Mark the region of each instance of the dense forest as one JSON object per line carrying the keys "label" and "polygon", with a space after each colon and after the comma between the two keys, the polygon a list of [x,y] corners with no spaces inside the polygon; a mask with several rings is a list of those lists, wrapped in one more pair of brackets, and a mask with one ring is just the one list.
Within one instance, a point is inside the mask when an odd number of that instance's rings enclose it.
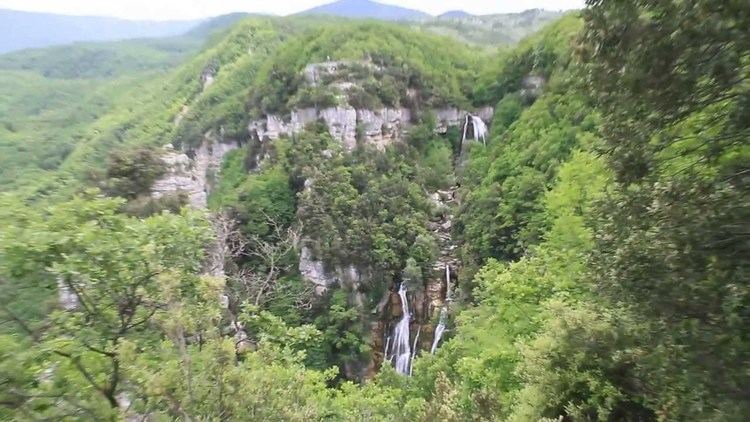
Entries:
{"label": "dense forest", "polygon": [[403,24],[319,17],[249,17],[179,37],[29,50],[0,56],[0,420],[196,420],[507,421],[670,420],[743,421],[750,412],[750,267],[750,199],[748,192],[750,149],[750,5],[740,1],[588,1],[584,10],[568,13],[509,48],[495,49],[496,34],[469,37],[458,23],[454,35]]}

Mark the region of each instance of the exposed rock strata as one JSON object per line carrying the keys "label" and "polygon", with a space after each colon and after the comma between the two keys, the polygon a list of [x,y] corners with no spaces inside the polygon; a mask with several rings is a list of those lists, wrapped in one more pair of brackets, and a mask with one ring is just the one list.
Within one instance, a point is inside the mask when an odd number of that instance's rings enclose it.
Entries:
{"label": "exposed rock strata", "polygon": [[214,182],[213,178],[220,169],[223,158],[229,152],[239,147],[237,142],[224,143],[213,141],[207,141],[194,151],[194,158],[190,158],[186,153],[177,151],[170,145],[164,147],[165,152],[162,159],[165,164],[166,173],[162,178],[156,181],[151,190],[153,198],[159,198],[166,195],[181,192],[187,194],[190,205],[197,209],[205,209],[207,205],[207,197]]}
{"label": "exposed rock strata", "polygon": [[[319,121],[323,121],[332,137],[340,142],[346,151],[350,152],[356,147],[358,140],[382,150],[387,146],[404,138],[412,124],[413,115],[408,108],[384,108],[376,110],[356,109],[349,106],[341,106],[321,109],[305,108],[293,110],[288,121],[277,115],[268,115],[263,119],[252,121],[247,128],[252,136],[261,141],[271,141],[301,132],[307,125]],[[435,133],[445,134],[449,128],[463,125],[467,114],[476,115],[486,122],[490,121],[494,111],[492,107],[484,107],[472,113],[453,107],[431,110],[436,118]]]}

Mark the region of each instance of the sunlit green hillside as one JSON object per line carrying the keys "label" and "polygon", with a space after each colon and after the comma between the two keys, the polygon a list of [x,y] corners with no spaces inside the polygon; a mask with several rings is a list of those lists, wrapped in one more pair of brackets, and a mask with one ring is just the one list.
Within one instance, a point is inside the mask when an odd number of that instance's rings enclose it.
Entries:
{"label": "sunlit green hillside", "polygon": [[586,9],[561,16],[539,11],[479,18],[458,11],[431,21],[392,23],[324,17],[231,17],[180,38],[69,46],[0,55],[0,420],[109,421],[744,421],[750,413],[748,358],[750,354],[750,255],[748,175],[750,171],[750,7],[746,1],[588,1]]}

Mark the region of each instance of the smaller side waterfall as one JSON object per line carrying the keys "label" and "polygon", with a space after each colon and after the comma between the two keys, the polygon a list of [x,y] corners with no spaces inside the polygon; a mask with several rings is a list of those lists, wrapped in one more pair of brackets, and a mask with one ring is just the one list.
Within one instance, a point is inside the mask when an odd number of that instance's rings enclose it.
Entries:
{"label": "smaller side waterfall", "polygon": [[471,116],[474,133],[474,139],[478,141],[478,140],[482,139],[482,142],[486,144],[486,137],[488,132],[488,128],[484,122],[480,117],[476,116]]}
{"label": "smaller side waterfall", "polygon": [[434,338],[431,348],[431,354],[434,354],[446,328],[447,312],[447,305],[451,299],[451,276],[450,265],[446,264],[445,269],[446,294],[445,299],[446,304],[441,310],[438,324],[435,329]]}
{"label": "smaller side waterfall", "polygon": [[486,138],[489,131],[487,126],[483,120],[478,116],[467,114],[465,120],[463,127],[463,132],[461,142],[463,144],[467,138],[467,133],[469,124],[471,124],[473,131],[472,135],[474,140],[478,141],[482,140],[483,144],[486,144]]}
{"label": "smaller side waterfall", "polygon": [[446,291],[445,299],[446,301],[447,302],[451,300],[451,278],[450,266],[446,263],[445,269]]}
{"label": "smaller side waterfall", "polygon": [[419,337],[421,329],[421,327],[418,327],[412,348],[412,354],[410,359],[409,368],[409,373],[410,377],[412,375],[413,365],[413,361],[416,355],[417,351],[417,344]]}
{"label": "smaller side waterfall", "polygon": [[440,315],[439,322],[435,329],[434,338],[431,348],[431,354],[434,354],[441,339],[446,327],[447,311],[447,307],[442,307]]}
{"label": "smaller side waterfall", "polygon": [[401,301],[402,313],[402,317],[398,324],[395,326],[390,345],[390,355],[393,360],[396,371],[402,374],[406,375],[410,373],[411,354],[410,335],[410,315],[408,303],[406,286],[402,282],[398,293]]}

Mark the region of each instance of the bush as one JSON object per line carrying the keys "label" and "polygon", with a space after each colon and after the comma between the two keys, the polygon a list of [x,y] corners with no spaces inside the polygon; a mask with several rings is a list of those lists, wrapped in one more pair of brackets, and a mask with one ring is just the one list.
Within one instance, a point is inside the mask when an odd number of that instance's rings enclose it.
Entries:
{"label": "bush", "polygon": [[158,152],[155,148],[143,147],[115,151],[109,156],[106,174],[106,191],[111,196],[117,196],[129,199],[134,199],[140,195],[148,194],[155,181],[165,173],[165,164],[161,159]]}

